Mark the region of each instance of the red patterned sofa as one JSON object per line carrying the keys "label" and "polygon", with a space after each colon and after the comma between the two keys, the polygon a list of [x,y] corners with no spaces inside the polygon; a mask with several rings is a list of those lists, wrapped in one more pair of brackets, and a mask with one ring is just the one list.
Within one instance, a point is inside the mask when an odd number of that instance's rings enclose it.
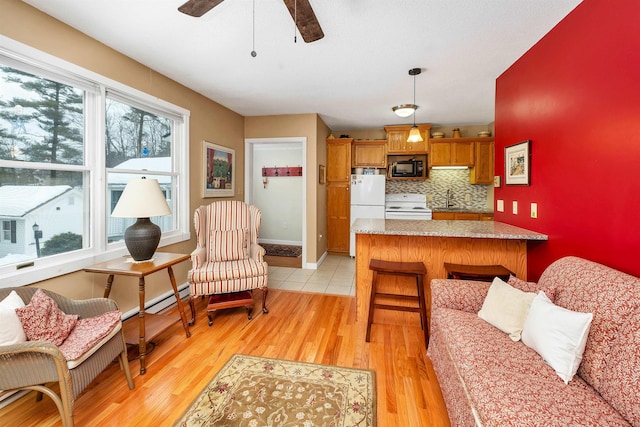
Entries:
{"label": "red patterned sofa", "polygon": [[640,279],[599,264],[575,257],[565,257],[551,264],[543,273],[538,283],[522,282],[520,288],[526,292],[546,291],[556,305],[575,311],[594,313],[585,350],[577,373],[567,385],[539,355],[520,341],[514,342],[507,335],[478,317],[477,313],[482,306],[490,283],[437,279],[431,282],[432,303],[431,334],[428,352],[440,384],[452,426],[640,426]]}

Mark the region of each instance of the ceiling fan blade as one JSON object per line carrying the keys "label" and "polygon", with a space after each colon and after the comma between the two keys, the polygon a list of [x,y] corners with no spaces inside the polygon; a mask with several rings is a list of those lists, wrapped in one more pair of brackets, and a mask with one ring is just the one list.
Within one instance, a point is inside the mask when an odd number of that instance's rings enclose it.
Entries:
{"label": "ceiling fan blade", "polygon": [[178,8],[179,11],[188,15],[195,17],[200,17],[219,4],[224,0],[189,0]]}
{"label": "ceiling fan blade", "polygon": [[308,0],[283,0],[296,24],[299,31],[306,43],[310,43],[322,39],[324,36],[322,29]]}

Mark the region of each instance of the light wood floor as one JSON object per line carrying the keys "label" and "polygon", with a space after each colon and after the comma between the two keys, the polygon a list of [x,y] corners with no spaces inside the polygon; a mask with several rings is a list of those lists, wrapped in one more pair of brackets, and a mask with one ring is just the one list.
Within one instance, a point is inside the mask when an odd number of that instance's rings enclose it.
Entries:
{"label": "light wood floor", "polygon": [[[187,339],[179,321],[156,339],[157,347],[147,358],[147,374],[139,376],[139,362],[133,361],[130,365],[136,388],[130,392],[117,363],[111,364],[75,402],[75,426],[171,426],[231,356],[235,353],[352,367],[373,369],[376,373],[378,426],[449,426],[448,419],[438,384],[425,350],[423,337],[418,322],[392,321],[402,317],[389,316],[390,323],[373,325],[371,343],[364,343],[366,322],[355,322],[355,299],[348,297],[293,292],[275,289],[270,291],[267,306],[271,313],[263,315],[257,303],[253,320],[247,321],[245,309],[234,309],[218,312],[212,327],[207,326],[206,304],[199,300],[197,304],[197,322],[191,329],[193,335]],[[61,426],[55,405],[47,396],[37,403],[33,392],[0,410],[0,426]],[[167,314],[177,314],[176,307],[168,309]],[[255,295],[256,301],[261,301],[261,295]]]}

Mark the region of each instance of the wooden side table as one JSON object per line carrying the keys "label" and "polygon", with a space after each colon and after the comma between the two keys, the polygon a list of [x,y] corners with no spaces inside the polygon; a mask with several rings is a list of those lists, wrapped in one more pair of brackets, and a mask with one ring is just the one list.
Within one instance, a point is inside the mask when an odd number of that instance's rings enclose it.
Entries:
{"label": "wooden side table", "polygon": [[109,274],[104,293],[105,298],[109,297],[115,275],[130,276],[138,277],[139,289],[139,330],[137,342],[134,335],[125,331],[125,339],[128,344],[139,344],[140,374],[144,375],[146,371],[147,338],[150,340],[171,325],[178,319],[170,317],[145,313],[145,276],[167,268],[172,287],[176,298],[180,316],[187,338],[191,335],[181,299],[177,287],[172,266],[190,258],[189,254],[181,254],[157,252],[152,260],[138,263],[127,261],[127,257],[122,257],[89,266],[83,269],[87,272]]}

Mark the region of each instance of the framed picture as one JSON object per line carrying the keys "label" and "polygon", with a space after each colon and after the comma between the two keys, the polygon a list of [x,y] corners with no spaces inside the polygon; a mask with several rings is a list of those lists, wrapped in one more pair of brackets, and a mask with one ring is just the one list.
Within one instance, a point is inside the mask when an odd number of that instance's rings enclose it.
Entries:
{"label": "framed picture", "polygon": [[509,146],[505,148],[505,185],[530,185],[530,141],[526,140],[517,144]]}
{"label": "framed picture", "polygon": [[325,184],[326,182],[326,169],[325,165],[319,165],[319,183],[321,184]]}
{"label": "framed picture", "polygon": [[203,197],[233,197],[235,193],[235,150],[230,148],[217,145],[207,141],[203,141],[203,159],[204,163],[203,168]]}

